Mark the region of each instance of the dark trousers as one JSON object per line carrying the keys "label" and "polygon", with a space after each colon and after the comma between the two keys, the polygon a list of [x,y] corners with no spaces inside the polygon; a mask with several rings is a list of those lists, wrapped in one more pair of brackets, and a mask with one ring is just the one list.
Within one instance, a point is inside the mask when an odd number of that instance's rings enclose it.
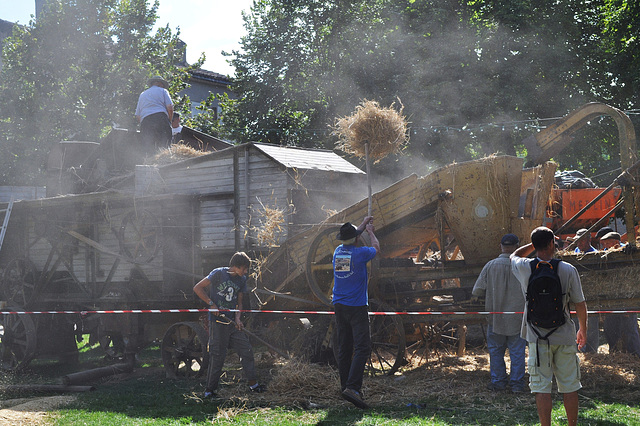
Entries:
{"label": "dark trousers", "polygon": [[172,136],[171,124],[166,113],[157,113],[146,116],[141,123],[140,130],[144,151],[148,154],[154,153],[156,149],[169,147],[168,146]]}
{"label": "dark trousers", "polygon": [[[242,366],[244,376],[250,382],[257,379],[254,362],[254,356],[251,345],[246,334],[242,331],[237,329],[233,323],[229,324],[223,323],[214,320],[209,323],[210,332],[209,339],[209,363],[206,388],[207,391],[214,391],[218,388],[219,380],[222,374],[224,364],[228,348],[232,348],[239,355]],[[227,322],[226,318],[219,321]]]}
{"label": "dark trousers", "polygon": [[609,348],[610,353],[616,350],[618,345],[618,341],[622,340],[622,351],[640,356],[640,336],[638,328],[637,314],[632,314],[609,314],[605,315],[604,324],[604,332]]}
{"label": "dark trousers", "polygon": [[355,307],[339,304],[335,304],[335,315],[337,327],[338,353],[338,366],[341,385],[341,389],[344,390],[348,388],[360,392],[362,385],[364,370],[372,349],[369,325],[368,306],[359,306]]}

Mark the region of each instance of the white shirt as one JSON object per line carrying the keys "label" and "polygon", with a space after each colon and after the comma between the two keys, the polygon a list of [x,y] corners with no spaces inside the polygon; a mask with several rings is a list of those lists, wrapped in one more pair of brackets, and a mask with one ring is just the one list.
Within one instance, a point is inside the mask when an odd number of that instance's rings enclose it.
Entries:
{"label": "white shirt", "polygon": [[140,117],[140,122],[149,115],[162,112],[168,116],[167,106],[173,106],[173,104],[168,91],[162,87],[153,85],[140,94],[137,105],[135,115]]}
{"label": "white shirt", "polygon": [[[585,301],[579,276],[577,269],[572,265],[566,262],[561,261],[558,268],[558,274],[562,285],[562,289],[564,296],[563,304],[567,321],[549,336],[549,344],[556,345],[576,345],[576,330],[573,321],[570,321],[569,302],[575,303],[580,303]],[[512,254],[510,258],[513,273],[520,282],[523,294],[526,294],[529,278],[531,274],[531,268],[530,263],[536,259],[519,257]],[[521,336],[529,342],[537,342],[538,337],[533,330],[531,325],[526,321],[526,314],[522,320]],[[550,329],[539,328],[539,332],[544,336]]]}

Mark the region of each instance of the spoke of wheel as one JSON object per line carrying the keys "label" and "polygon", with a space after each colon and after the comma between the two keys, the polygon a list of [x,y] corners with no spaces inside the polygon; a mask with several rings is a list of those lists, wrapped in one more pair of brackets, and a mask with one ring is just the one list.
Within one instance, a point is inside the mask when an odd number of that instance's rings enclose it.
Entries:
{"label": "spoke of wheel", "polygon": [[196,334],[194,330],[192,329],[188,329],[187,332],[187,337],[186,346],[191,346],[193,343],[196,337]]}
{"label": "spoke of wheel", "polygon": [[[380,353],[377,348],[374,350],[378,365],[379,365],[379,370],[383,373],[381,374],[385,374],[385,370],[384,363],[385,359],[380,354]],[[373,369],[376,370],[376,368]]]}
{"label": "spoke of wheel", "polygon": [[379,349],[385,349],[384,347],[380,348],[380,346],[377,351],[377,355],[380,360],[381,365],[386,364],[389,368],[389,369],[393,367],[393,364],[388,361],[389,358],[393,358],[394,354],[386,350],[383,356],[383,352]]}
{"label": "spoke of wheel", "polygon": [[140,236],[141,234],[141,232],[139,226],[138,227],[139,222],[134,219],[129,223],[131,223],[132,231],[135,235]]}
{"label": "spoke of wheel", "polygon": [[11,315],[0,320],[3,326],[3,332],[1,344],[2,348],[2,357],[0,361],[2,364],[2,368],[9,370],[16,370],[24,367],[29,363],[35,352],[36,340],[35,341],[36,331],[35,325],[32,320],[28,315]]}

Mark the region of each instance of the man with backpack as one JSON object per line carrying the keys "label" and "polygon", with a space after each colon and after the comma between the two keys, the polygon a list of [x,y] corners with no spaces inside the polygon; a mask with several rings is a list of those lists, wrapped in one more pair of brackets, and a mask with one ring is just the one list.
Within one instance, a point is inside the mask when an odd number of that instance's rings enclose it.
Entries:
{"label": "man with backpack", "polygon": [[[587,308],[578,273],[575,267],[568,263],[553,259],[555,248],[555,237],[552,231],[545,227],[538,227],[531,232],[531,243],[521,247],[510,255],[512,271],[520,283],[525,294],[526,304],[521,336],[529,342],[529,353],[528,366],[531,392],[535,394],[538,414],[542,426],[551,425],[552,400],[551,395],[552,380],[555,375],[559,393],[563,394],[564,405],[569,426],[577,424],[578,412],[578,397],[577,390],[581,389],[578,350],[587,343]],[[570,319],[569,303],[574,303],[579,322],[577,334],[574,324]],[[526,258],[535,250],[537,258]]]}

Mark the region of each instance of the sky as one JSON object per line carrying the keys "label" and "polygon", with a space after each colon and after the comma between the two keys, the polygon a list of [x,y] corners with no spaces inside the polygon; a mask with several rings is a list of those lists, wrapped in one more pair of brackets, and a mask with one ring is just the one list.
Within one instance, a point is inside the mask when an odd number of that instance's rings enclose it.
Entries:
{"label": "sky", "polygon": [[[173,32],[179,27],[181,34],[180,38],[187,44],[187,61],[191,63],[195,62],[203,51],[207,57],[203,69],[227,75],[233,75],[233,68],[227,64],[226,59],[220,52],[238,50],[240,38],[245,34],[241,13],[243,9],[248,12],[254,0],[160,0],[156,27],[169,25]],[[35,0],[0,0],[0,19],[24,24],[28,24],[31,15],[35,15]]]}

